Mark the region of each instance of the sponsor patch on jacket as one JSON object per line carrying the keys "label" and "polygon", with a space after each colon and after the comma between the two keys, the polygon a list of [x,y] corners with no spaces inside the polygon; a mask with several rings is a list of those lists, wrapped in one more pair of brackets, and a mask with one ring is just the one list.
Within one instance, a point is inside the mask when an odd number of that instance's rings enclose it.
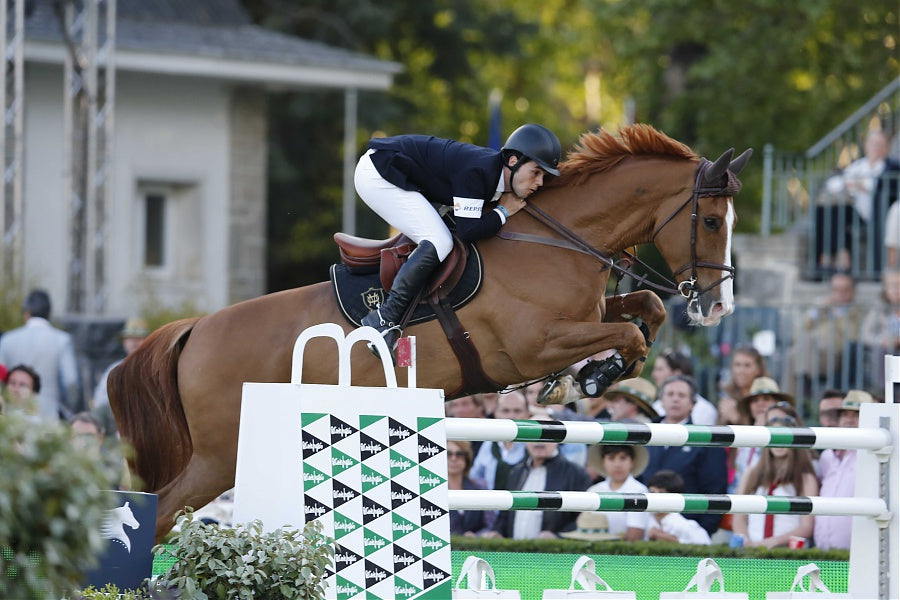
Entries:
{"label": "sponsor patch on jacket", "polygon": [[463,217],[480,218],[484,201],[481,199],[454,197],[454,202],[453,209],[455,217]]}

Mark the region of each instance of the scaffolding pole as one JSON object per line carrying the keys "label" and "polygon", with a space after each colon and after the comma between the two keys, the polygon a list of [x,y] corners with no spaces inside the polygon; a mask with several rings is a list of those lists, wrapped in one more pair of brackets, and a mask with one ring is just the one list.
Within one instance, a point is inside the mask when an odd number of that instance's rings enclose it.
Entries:
{"label": "scaffolding pole", "polygon": [[62,9],[64,39],[67,49],[64,67],[65,104],[64,108],[65,166],[64,182],[68,200],[70,258],[68,268],[66,307],[70,314],[100,315],[105,313],[108,296],[107,283],[109,223],[112,200],[112,161],[115,83],[115,0],[87,0],[76,2],[68,0]]}
{"label": "scaffolding pole", "polygon": [[0,187],[0,273],[1,288],[7,297],[1,299],[8,301],[20,291],[23,284],[24,254],[23,152],[24,102],[24,10],[25,0],[15,0],[15,3],[3,2],[0,6],[0,35],[2,35],[3,67],[0,103],[3,107],[3,125],[0,129],[0,150],[3,154],[3,181]]}

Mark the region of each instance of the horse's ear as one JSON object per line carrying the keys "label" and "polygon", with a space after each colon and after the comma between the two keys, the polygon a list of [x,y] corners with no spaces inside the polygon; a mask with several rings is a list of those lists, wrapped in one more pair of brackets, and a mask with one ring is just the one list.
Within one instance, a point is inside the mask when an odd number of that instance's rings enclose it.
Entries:
{"label": "horse's ear", "polygon": [[713,184],[717,184],[728,168],[734,152],[734,148],[730,148],[720,156],[706,172],[704,178],[707,183]]}
{"label": "horse's ear", "polygon": [[744,168],[749,161],[753,151],[752,148],[748,148],[748,149],[730,163],[729,170],[737,176]]}

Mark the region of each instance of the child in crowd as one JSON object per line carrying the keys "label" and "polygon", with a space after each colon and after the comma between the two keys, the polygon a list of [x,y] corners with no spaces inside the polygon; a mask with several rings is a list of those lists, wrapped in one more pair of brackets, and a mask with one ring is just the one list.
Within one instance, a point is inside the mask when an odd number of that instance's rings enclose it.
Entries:
{"label": "child in crowd", "polygon": [[[587,489],[592,492],[646,493],[647,488],[635,479],[646,468],[648,461],[648,452],[643,446],[620,445],[591,445],[587,462],[605,479],[599,483],[595,484]],[[639,540],[643,538],[645,518],[646,514],[637,512],[605,512],[609,533],[627,540]],[[600,460],[596,460],[598,453]]]}
{"label": "child in crowd", "polygon": [[[711,545],[711,540],[709,534],[698,522],[687,518],[678,513],[641,513],[646,515],[645,538],[651,540],[659,540],[677,542],[684,544]],[[670,470],[659,470],[648,480],[648,488],[651,493],[683,493],[684,483],[680,475]]]}

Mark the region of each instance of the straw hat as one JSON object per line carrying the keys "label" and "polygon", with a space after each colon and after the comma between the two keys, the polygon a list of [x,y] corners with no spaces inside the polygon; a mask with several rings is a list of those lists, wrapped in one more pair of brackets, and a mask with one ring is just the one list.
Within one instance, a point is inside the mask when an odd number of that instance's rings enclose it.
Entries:
{"label": "straw hat", "polygon": [[652,404],[656,399],[657,395],[657,390],[655,385],[646,379],[640,378],[632,378],[617,382],[608,389],[602,396],[610,400],[618,397],[623,397],[634,403],[640,411],[652,420],[657,420],[659,417],[658,413],[653,409]]}
{"label": "straw hat", "polygon": [[738,409],[746,418],[750,418],[750,413],[749,404],[753,398],[764,395],[772,397],[777,401],[784,401],[795,407],[796,403],[794,397],[789,394],[781,392],[780,388],[775,380],[769,377],[759,377],[753,380],[749,393],[738,401]]}
{"label": "straw hat", "polygon": [[846,396],[844,398],[840,410],[860,411],[860,405],[867,403],[876,403],[875,399],[867,392],[855,389],[853,390],[849,390]]}
{"label": "straw hat", "polygon": [[589,511],[580,513],[576,520],[576,530],[568,532],[560,532],[559,535],[564,538],[591,541],[616,540],[621,539],[621,536],[610,533],[608,521],[606,515],[600,512]]}
{"label": "straw hat", "polygon": [[[634,451],[634,456],[633,465],[631,471],[632,476],[637,477],[646,469],[649,461],[649,451],[642,445],[630,445]],[[593,444],[588,447],[587,465],[605,478],[608,476],[603,465],[602,452],[602,445]]]}
{"label": "straw hat", "polygon": [[130,317],[127,320],[122,330],[119,335],[122,338],[143,338],[148,336],[150,332],[148,325],[145,319],[138,317]]}

